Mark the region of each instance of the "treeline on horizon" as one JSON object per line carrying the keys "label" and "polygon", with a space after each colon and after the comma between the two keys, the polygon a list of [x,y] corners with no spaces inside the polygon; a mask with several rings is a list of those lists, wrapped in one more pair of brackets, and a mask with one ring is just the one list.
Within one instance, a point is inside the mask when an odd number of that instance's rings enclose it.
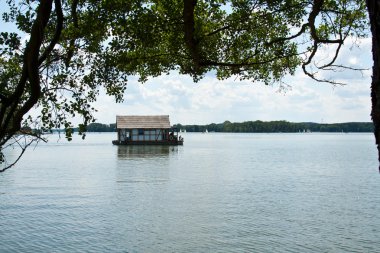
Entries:
{"label": "treeline on horizon", "polygon": [[[373,132],[373,123],[369,122],[359,122],[337,123],[328,124],[308,122],[296,123],[285,121],[270,121],[266,122],[258,120],[256,121],[249,121],[238,123],[233,123],[229,121],[225,121],[224,123],[215,124],[215,123],[204,125],[188,125],[176,124],[172,127],[187,132],[205,132],[206,130],[209,132],[225,132],[248,133],[261,133],[284,132],[288,132],[288,133],[309,131],[314,132]],[[87,127],[87,132],[116,132],[116,124],[91,123]]]}
{"label": "treeline on horizon", "polygon": [[177,124],[173,126],[182,130],[186,130],[186,132],[203,132],[207,130],[209,132],[225,132],[248,133],[261,133],[284,132],[290,133],[311,131],[309,132],[373,132],[373,122],[358,122],[336,123],[329,124],[308,122],[295,123],[286,121],[270,121],[266,122],[258,120],[256,121],[250,121],[239,123],[233,123],[229,121],[225,121],[224,123],[216,124],[214,123],[206,125],[185,125]]}

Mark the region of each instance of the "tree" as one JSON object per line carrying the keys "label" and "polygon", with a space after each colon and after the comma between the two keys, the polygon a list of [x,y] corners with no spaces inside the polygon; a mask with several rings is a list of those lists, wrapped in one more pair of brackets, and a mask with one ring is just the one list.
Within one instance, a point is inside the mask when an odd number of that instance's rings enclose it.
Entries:
{"label": "tree", "polygon": [[[185,0],[181,1],[65,0],[42,0],[38,2],[26,0],[8,0],[10,11],[2,15],[6,21],[15,22],[19,30],[31,35],[28,42],[23,44],[17,34],[6,32],[1,33],[1,69],[0,76],[2,84],[0,92],[0,146],[4,147],[20,130],[22,126],[36,125],[44,130],[65,127],[67,138],[71,138],[72,128],[70,118],[79,115],[84,119],[79,129],[82,134],[87,125],[94,120],[91,102],[95,101],[100,87],[104,87],[108,94],[115,96],[116,101],[121,101],[128,75],[138,75],[143,82],[149,77],[177,71],[182,74],[190,74],[196,82],[208,71],[215,71],[218,78],[222,79],[234,76],[267,84],[280,83],[285,75],[293,74],[299,65],[306,75],[318,81],[325,81],[337,86],[339,81],[327,79],[319,74],[318,70],[355,69],[338,63],[338,56],[344,42],[351,37],[361,38],[366,36],[367,18],[363,1],[357,0],[271,0]],[[333,46],[335,53],[331,58],[318,65],[315,61],[319,51]],[[34,105],[41,109],[41,113],[37,118],[25,117]]]}
{"label": "tree", "polygon": [[[378,158],[380,163],[380,101],[378,98],[380,95],[380,25],[378,21],[380,16],[380,1],[370,0],[366,0],[369,16],[370,25],[371,29],[372,37],[372,46],[373,64],[372,73],[371,94],[371,98],[372,106],[371,115],[374,125],[374,132],[378,153]],[[379,170],[380,172],[380,165]]]}
{"label": "tree", "polygon": [[[56,128],[64,128],[68,139],[72,139],[73,127],[70,121],[72,117],[80,116],[84,122],[79,125],[79,132],[83,134],[87,125],[94,120],[93,113],[95,109],[90,104],[96,100],[100,87],[104,87],[109,95],[114,95],[117,101],[121,101],[123,93],[126,87],[126,73],[118,71],[115,67],[104,62],[103,53],[103,43],[110,35],[107,29],[110,24],[106,19],[105,8],[99,7],[97,1],[81,1],[77,0],[67,1],[56,0],[22,1],[7,0],[10,10],[2,16],[5,21],[15,23],[19,31],[30,36],[26,44],[22,44],[18,33],[2,32],[0,38],[0,78],[1,82],[0,95],[0,134],[1,162],[4,162],[3,149],[14,144],[19,145],[23,153],[26,147],[36,140],[43,140],[40,136],[34,133],[22,131],[22,127],[28,126],[46,131]],[[27,114],[35,106],[41,111],[39,115],[35,118]],[[8,168],[15,163],[10,163],[2,171]]]}

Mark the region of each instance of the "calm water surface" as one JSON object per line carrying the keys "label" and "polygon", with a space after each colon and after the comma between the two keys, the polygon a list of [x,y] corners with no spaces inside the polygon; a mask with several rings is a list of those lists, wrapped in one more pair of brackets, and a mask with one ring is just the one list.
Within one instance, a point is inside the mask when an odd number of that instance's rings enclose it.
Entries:
{"label": "calm water surface", "polygon": [[77,137],[71,144],[63,140],[56,142],[53,135],[50,142],[29,150],[19,164],[5,173],[0,174],[0,252],[380,252],[380,176],[377,170],[377,158],[372,134],[195,134],[186,133],[184,146],[176,147],[141,146],[137,147],[113,146],[110,141],[115,138],[115,134],[89,134],[84,142]]}

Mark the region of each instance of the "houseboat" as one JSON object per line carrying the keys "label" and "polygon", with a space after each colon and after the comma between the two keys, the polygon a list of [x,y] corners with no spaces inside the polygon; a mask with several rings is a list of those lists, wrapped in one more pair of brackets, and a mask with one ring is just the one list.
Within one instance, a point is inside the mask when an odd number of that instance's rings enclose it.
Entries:
{"label": "houseboat", "polygon": [[113,140],[112,143],[116,145],[183,145],[183,138],[178,135],[178,130],[171,127],[168,115],[158,115],[154,116],[116,116],[117,140]]}

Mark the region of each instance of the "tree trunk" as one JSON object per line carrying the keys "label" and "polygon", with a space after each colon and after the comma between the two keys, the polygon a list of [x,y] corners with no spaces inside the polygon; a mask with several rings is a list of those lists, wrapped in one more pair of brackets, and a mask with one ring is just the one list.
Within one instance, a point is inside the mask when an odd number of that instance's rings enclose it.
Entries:
{"label": "tree trunk", "polygon": [[[379,67],[380,53],[380,0],[366,0],[372,35],[372,44],[373,66],[373,70],[371,88],[371,94],[372,106],[371,115],[374,125],[374,132],[378,153],[378,159],[380,163],[380,71]],[[379,167],[379,173],[380,171],[380,165]]]}

